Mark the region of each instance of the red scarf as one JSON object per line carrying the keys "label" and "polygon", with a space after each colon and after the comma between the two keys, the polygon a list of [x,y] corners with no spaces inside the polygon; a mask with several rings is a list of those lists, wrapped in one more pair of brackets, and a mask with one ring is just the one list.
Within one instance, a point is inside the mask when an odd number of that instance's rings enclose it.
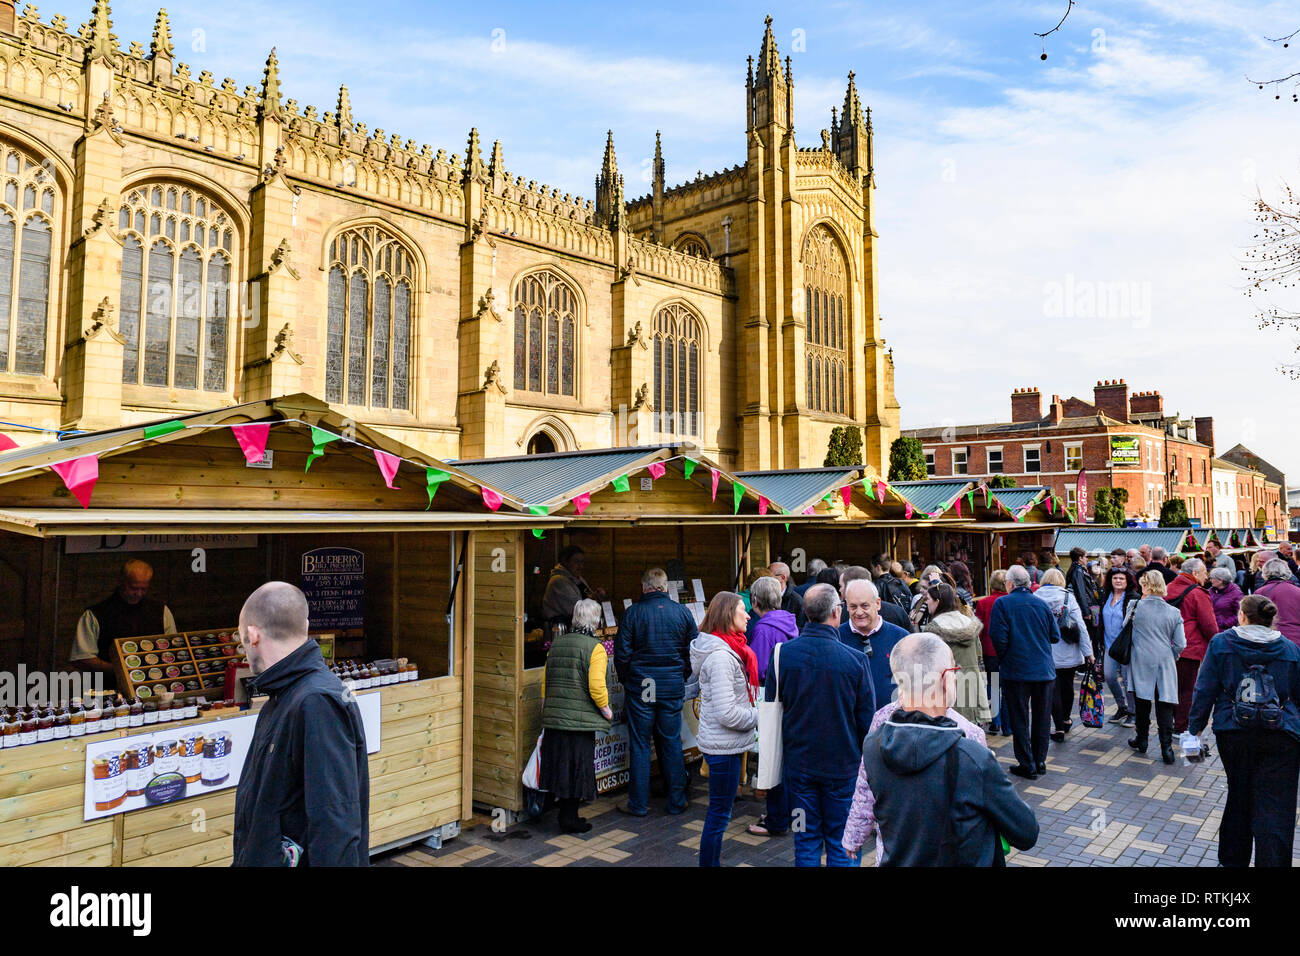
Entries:
{"label": "red scarf", "polygon": [[744,633],[716,633],[715,636],[724,641],[730,649],[734,651],[740,659],[746,674],[747,682],[747,689],[751,705],[755,702],[758,683],[757,657],[748,644]]}

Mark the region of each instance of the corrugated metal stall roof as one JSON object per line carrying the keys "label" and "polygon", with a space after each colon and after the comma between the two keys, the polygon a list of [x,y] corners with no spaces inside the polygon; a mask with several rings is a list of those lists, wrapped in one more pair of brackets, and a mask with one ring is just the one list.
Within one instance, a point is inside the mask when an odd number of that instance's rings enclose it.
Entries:
{"label": "corrugated metal stall roof", "polygon": [[917,510],[927,514],[946,508],[962,492],[972,483],[968,481],[915,481],[911,482],[890,482],[889,487],[901,495]]}
{"label": "corrugated metal stall roof", "polygon": [[1009,510],[1014,511],[1034,502],[1048,490],[1045,486],[1035,486],[1037,487],[989,489],[993,496]]}
{"label": "corrugated metal stall roof", "polygon": [[540,504],[568,497],[571,492],[602,479],[617,477],[638,463],[649,462],[661,457],[662,446],[586,452],[569,452],[511,458],[459,461],[450,463],[463,473],[527,504]]}
{"label": "corrugated metal stall roof", "polygon": [[744,481],[758,493],[786,512],[797,512],[821,499],[827,494],[852,482],[858,475],[858,469],[832,468],[774,471],[760,471],[738,472],[736,476]]}
{"label": "corrugated metal stall roof", "polygon": [[1068,527],[1058,531],[1054,547],[1056,554],[1067,554],[1075,547],[1081,547],[1090,553],[1108,553],[1118,546],[1127,550],[1145,544],[1162,547],[1170,553],[1178,553],[1189,529],[1175,528],[1090,528]]}

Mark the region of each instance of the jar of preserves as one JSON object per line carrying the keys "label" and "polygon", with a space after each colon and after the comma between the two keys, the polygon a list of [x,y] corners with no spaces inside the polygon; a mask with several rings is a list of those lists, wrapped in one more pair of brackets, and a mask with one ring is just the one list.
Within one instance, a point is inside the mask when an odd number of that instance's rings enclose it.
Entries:
{"label": "jar of preserves", "polygon": [[47,707],[39,711],[37,721],[38,731],[37,742],[45,742],[53,740],[54,736],[54,713],[52,708]]}
{"label": "jar of preserves", "polygon": [[145,786],[153,776],[153,748],[150,743],[146,742],[142,744],[132,746],[129,750],[130,757],[128,769],[127,796],[138,796],[143,794]]}
{"label": "jar of preserves", "polygon": [[144,723],[144,708],[143,703],[138,696],[133,698],[129,706],[128,715],[128,727],[141,727]]}
{"label": "jar of preserves", "polygon": [[126,796],[126,782],[122,764],[123,755],[111,754],[94,760],[92,767],[93,793],[96,810],[102,812],[112,810],[121,805]]}
{"label": "jar of preserves", "polygon": [[189,719],[196,718],[198,714],[198,706],[195,700],[192,698],[184,702],[181,719]]}
{"label": "jar of preserves", "polygon": [[114,711],[114,729],[128,729],[130,716],[130,708],[124,697],[119,694],[116,699]]}
{"label": "jar of preserves", "polygon": [[54,739],[66,739],[70,737],[71,733],[71,716],[65,708],[60,707],[55,710],[54,717]]}
{"label": "jar of preserves", "polygon": [[0,743],[5,749],[19,746],[21,742],[21,728],[20,711],[15,710],[5,715],[4,723],[0,728]]}
{"label": "jar of preserves", "polygon": [[178,772],[180,768],[180,756],[178,746],[178,741],[170,739],[157,742],[153,745],[153,771],[154,775]]}
{"label": "jar of preserves", "polygon": [[144,725],[149,725],[158,723],[160,718],[159,705],[151,701],[144,702]]}
{"label": "jar of preserves", "polygon": [[71,737],[80,737],[85,735],[86,731],[86,711],[81,698],[74,698],[69,716]]}
{"label": "jar of preserves", "polygon": [[228,733],[214,733],[203,738],[203,755],[201,763],[201,785],[208,787],[218,786],[228,781],[230,774],[230,751],[234,742]]}
{"label": "jar of preserves", "polygon": [[174,699],[170,700],[165,700],[159,703],[159,716],[161,722],[170,722],[176,719],[176,703]]}
{"label": "jar of preserves", "polygon": [[178,741],[178,750],[180,767],[179,771],[189,784],[200,782],[205,740],[202,735],[187,734]]}
{"label": "jar of preserves", "polygon": [[101,731],[102,709],[99,698],[93,698],[86,710],[85,717],[85,734],[95,734]]}
{"label": "jar of preserves", "polygon": [[20,726],[20,739],[22,745],[29,745],[37,743],[38,735],[38,719],[36,709],[31,707],[23,714]]}

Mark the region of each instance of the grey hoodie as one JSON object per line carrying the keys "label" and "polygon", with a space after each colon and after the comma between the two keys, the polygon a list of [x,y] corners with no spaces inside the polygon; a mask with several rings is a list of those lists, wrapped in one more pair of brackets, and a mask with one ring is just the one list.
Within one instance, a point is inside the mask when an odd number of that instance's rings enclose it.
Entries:
{"label": "grey hoodie", "polygon": [[[1035,845],[1040,830],[1034,812],[1022,799],[989,749],[967,738],[951,719],[900,710],[864,742],[863,762],[874,798],[874,814],[880,833],[882,849],[881,866],[940,866],[948,819],[953,821],[957,866],[994,866],[1001,858],[999,836],[1023,851]],[[957,749],[957,776],[950,809],[946,791],[947,751]]]}
{"label": "grey hoodie", "polygon": [[746,752],[754,744],[757,712],[750,700],[745,673],[741,660],[725,641],[713,634],[701,633],[691,642],[689,650],[692,669],[692,681],[699,682],[698,729],[697,738],[699,750],[704,754],[725,755]]}

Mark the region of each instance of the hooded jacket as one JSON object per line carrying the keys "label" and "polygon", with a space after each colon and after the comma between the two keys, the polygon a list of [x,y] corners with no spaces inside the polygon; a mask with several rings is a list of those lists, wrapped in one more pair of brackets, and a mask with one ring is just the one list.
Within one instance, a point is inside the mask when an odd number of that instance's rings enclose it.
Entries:
{"label": "hooded jacket", "polygon": [[1262,664],[1272,677],[1275,689],[1283,708],[1281,731],[1300,741],[1300,709],[1296,706],[1300,697],[1300,649],[1276,630],[1259,625],[1240,625],[1215,636],[1211,641],[1198,673],[1189,718],[1188,731],[1199,736],[1212,715],[1214,734],[1244,730],[1237,722],[1234,706],[1237,689],[1247,669],[1254,664]]}
{"label": "hooded jacket", "polygon": [[982,665],[982,647],[980,640],[982,625],[977,617],[969,616],[959,611],[950,611],[933,617],[922,629],[942,638],[952,652],[955,664],[962,668],[957,677],[958,701],[955,710],[963,717],[973,723],[992,720]]}
{"label": "hooded jacket", "polygon": [[1277,630],[1292,642],[1300,645],[1300,588],[1289,581],[1280,579],[1272,579],[1265,582],[1257,587],[1255,593],[1266,597],[1274,603],[1278,609],[1274,624]]}
{"label": "hooded jacket", "polygon": [[697,735],[698,747],[702,753],[713,755],[727,755],[745,752],[754,744],[757,712],[750,699],[743,665],[736,653],[721,638],[709,633],[701,633],[692,641],[689,649],[693,678],[699,681],[699,722]]}
{"label": "hooded jacket", "polygon": [[1063,639],[1052,645],[1053,664],[1057,670],[1079,667],[1093,651],[1086,620],[1071,590],[1055,585],[1042,585],[1034,594],[1035,598],[1046,603],[1059,625],[1062,618],[1074,623],[1079,640],[1073,644]]}
{"label": "hooded jacket", "polygon": [[1208,591],[1216,620],[1220,632],[1228,630],[1236,626],[1238,619],[1238,611],[1241,600],[1245,596],[1236,583],[1231,582],[1221,589],[1211,587]]}
{"label": "hooded jacket", "polygon": [[1194,577],[1186,573],[1180,573],[1168,587],[1165,601],[1171,602],[1186,594],[1179,606],[1184,628],[1186,647],[1180,656],[1192,660],[1201,660],[1211,638],[1219,632],[1213,605],[1208,594],[1197,583]]}
{"label": "hooded jacket", "polygon": [[233,866],[281,866],[281,837],[287,837],[304,848],[299,866],[369,866],[368,825],[369,801],[369,772],[365,734],[358,705],[324,663],[317,642],[310,640],[256,678],[255,687],[270,697],[258,713],[255,730],[237,788],[233,842]]}
{"label": "hooded jacket", "polygon": [[[874,814],[881,838],[881,866],[936,866],[944,863],[943,850],[950,819],[955,845],[954,866],[992,866],[1001,861],[1000,836],[1017,849],[1027,850],[1035,844],[1040,830],[1033,811],[1020,796],[990,750],[965,737],[959,727],[947,717],[932,718],[918,712],[899,711],[864,742],[862,762],[874,797]],[[948,751],[956,749],[956,784],[950,796],[947,791]]]}
{"label": "hooded jacket", "polygon": [[757,658],[760,683],[764,680],[776,645],[793,639],[798,636],[799,630],[793,613],[780,609],[776,609],[765,613],[759,618],[751,618],[754,623],[750,645]]}

